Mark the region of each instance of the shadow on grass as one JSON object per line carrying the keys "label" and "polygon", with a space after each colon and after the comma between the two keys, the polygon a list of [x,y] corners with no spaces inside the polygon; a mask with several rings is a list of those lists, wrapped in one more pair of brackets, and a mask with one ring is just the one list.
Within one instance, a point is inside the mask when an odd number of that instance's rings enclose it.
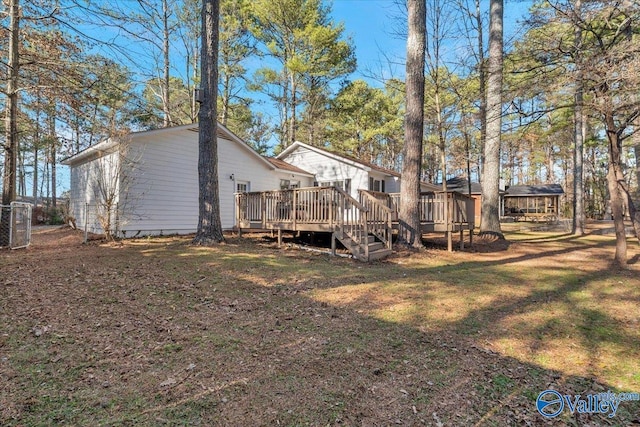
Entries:
{"label": "shadow on grass", "polygon": [[[92,248],[92,268],[69,266],[65,271],[54,271],[52,263],[39,262],[32,271],[21,271],[25,285],[2,288],[0,319],[10,337],[0,345],[9,362],[0,363],[2,385],[0,421],[4,425],[68,424],[137,425],[550,425],[535,410],[535,400],[539,392],[552,387],[566,394],[585,394],[617,389],[614,384],[571,373],[570,360],[526,361],[497,352],[486,341],[523,337],[536,354],[544,354],[550,341],[579,331],[578,340],[591,351],[588,357],[599,358],[603,343],[625,344],[634,339],[618,321],[597,308],[575,302],[589,285],[607,278],[607,272],[593,275],[572,272],[570,268],[540,276],[541,280],[559,280],[537,288],[516,269],[504,270],[500,262],[440,263],[426,267],[400,267],[386,263],[368,265],[320,256],[233,245],[206,250],[184,246],[153,246],[132,250]],[[613,419],[592,415],[571,416],[566,409],[552,425],[627,425],[637,419],[638,402],[624,402]],[[455,307],[437,306],[439,300],[468,300],[470,304],[459,315],[442,321],[422,315],[426,303],[437,313],[450,314]],[[574,306],[576,327],[563,323],[563,312],[553,313],[557,304]],[[40,320],[52,325],[54,333],[36,336],[29,330]],[[527,325],[529,312],[548,314]],[[323,292],[336,294],[331,303],[318,297]],[[474,306],[473,301],[487,295],[491,298]],[[637,356],[637,347],[630,346],[629,356]],[[510,322],[512,317],[525,316],[521,322]],[[9,264],[8,275],[19,269]]]}

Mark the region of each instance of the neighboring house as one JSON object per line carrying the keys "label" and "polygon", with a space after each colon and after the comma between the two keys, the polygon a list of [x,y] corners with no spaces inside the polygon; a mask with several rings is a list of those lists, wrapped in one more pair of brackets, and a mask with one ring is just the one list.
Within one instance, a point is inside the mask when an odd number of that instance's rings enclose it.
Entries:
{"label": "neighboring house", "polygon": [[451,191],[456,191],[466,195],[470,195],[474,200],[475,224],[479,225],[481,221],[481,201],[482,189],[480,184],[476,182],[471,182],[471,193],[469,193],[469,181],[467,178],[459,177],[455,177],[447,180],[447,189]]}
{"label": "neighboring house", "polygon": [[[329,186],[333,185],[341,188],[358,200],[358,190],[366,190],[390,193],[396,193],[400,191],[401,177],[400,173],[366,162],[297,141],[280,153],[277,158],[302,169],[315,174],[315,185],[322,186]],[[423,182],[421,185],[422,191],[440,191],[441,187]]]}
{"label": "neighboring house", "polygon": [[[560,197],[565,193],[559,184],[541,184],[537,185],[517,185],[505,187],[500,193],[501,216],[527,220],[548,219],[557,219],[559,213]],[[455,177],[446,181],[448,190],[458,191],[464,194],[469,194],[469,181],[462,177]],[[471,195],[475,200],[476,224],[480,224],[482,187],[478,182],[471,182]]]}
{"label": "neighboring house", "polygon": [[507,187],[504,196],[504,215],[527,219],[535,219],[540,218],[555,219],[559,216],[560,197],[565,193],[559,184],[542,184],[540,185],[518,185]]}
{"label": "neighboring house", "polygon": [[[105,211],[105,199],[109,199],[114,212],[110,216],[111,227],[120,236],[171,234],[184,234],[196,232],[198,217],[198,125],[191,124],[176,127],[133,133],[123,138],[106,140],[62,161],[71,171],[70,209],[79,226],[87,221],[89,231],[100,233],[104,231]],[[223,229],[232,229],[235,225],[235,193],[312,186],[314,181],[313,174],[278,159],[265,158],[223,126],[218,124],[218,173],[221,220]]]}

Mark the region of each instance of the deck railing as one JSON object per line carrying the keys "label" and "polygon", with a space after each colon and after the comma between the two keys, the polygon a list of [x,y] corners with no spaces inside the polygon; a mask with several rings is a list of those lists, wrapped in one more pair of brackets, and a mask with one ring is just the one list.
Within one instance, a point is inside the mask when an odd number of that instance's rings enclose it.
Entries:
{"label": "deck railing", "polygon": [[[250,228],[250,224],[263,223],[263,228],[270,228],[278,224],[327,224],[330,228],[338,223],[338,219],[344,216],[349,217],[353,212],[354,216],[360,215],[359,211],[371,212],[375,209],[381,211],[368,216],[370,221],[386,220],[386,215],[390,212],[392,220],[396,220],[400,204],[400,194],[376,192],[360,190],[360,201],[353,199],[350,195],[338,188],[332,187],[311,187],[291,190],[282,190],[237,194],[237,224],[242,228]],[[467,195],[454,191],[452,192],[422,192],[420,200],[420,222],[440,224],[451,223],[473,225],[475,213],[474,199]],[[447,214],[445,219],[445,199],[447,204]]]}
{"label": "deck railing", "polygon": [[[397,220],[397,214],[400,204],[400,193],[383,193],[360,190],[358,201],[338,187],[311,187],[300,189],[242,193],[236,194],[236,223],[239,228],[251,228],[320,231],[331,231],[341,240],[346,236],[356,245],[360,246],[367,256],[369,236],[373,235],[391,250],[393,222]],[[422,192],[420,199],[420,214],[421,222],[445,226],[445,230],[452,231],[455,224],[458,229],[474,227],[474,198],[457,192]]]}
{"label": "deck railing", "polygon": [[236,222],[239,228],[259,228],[267,229],[280,228],[296,230],[324,226],[327,231],[337,232],[339,238],[347,236],[358,245],[362,246],[364,251],[368,251],[368,235],[374,235],[390,250],[392,242],[392,210],[377,199],[367,194],[362,194],[360,202],[338,187],[310,187],[300,189],[271,191],[236,194]]}
{"label": "deck railing", "polygon": [[[461,193],[452,191],[446,192],[422,192],[420,198],[419,206],[420,210],[420,218],[421,222],[438,224],[445,224],[449,223],[458,224],[469,224],[472,228],[474,220],[474,212],[475,208],[474,199]],[[398,211],[400,206],[400,193],[388,193],[386,205]],[[385,193],[377,193],[377,197],[383,200]],[[445,214],[445,199],[447,209]]]}
{"label": "deck railing", "polygon": [[360,202],[367,213],[367,222],[368,232],[378,238],[388,249],[392,249],[393,215],[394,211],[387,205],[386,201],[378,195],[383,193],[377,193],[360,190],[359,195]]}

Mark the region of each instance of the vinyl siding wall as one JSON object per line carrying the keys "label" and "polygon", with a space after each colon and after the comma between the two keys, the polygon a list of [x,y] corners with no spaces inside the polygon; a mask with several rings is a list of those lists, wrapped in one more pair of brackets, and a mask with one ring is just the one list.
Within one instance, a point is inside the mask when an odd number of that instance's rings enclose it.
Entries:
{"label": "vinyl siding wall", "polygon": [[[133,211],[138,218],[132,216],[125,228],[127,233],[156,234],[190,233],[196,230],[198,218],[198,133],[191,131],[183,130],[175,133],[165,133],[142,138],[137,142],[143,152],[141,156],[138,177],[130,194],[141,199],[132,201],[135,207]],[[234,141],[218,138],[218,177],[221,221],[223,229],[231,229],[235,224],[235,195],[237,182],[249,182],[249,191],[261,191],[279,188],[280,177],[254,153]]]}
{"label": "vinyl siding wall", "polygon": [[304,147],[300,147],[288,154],[283,160],[301,169],[315,174],[315,181],[319,182],[330,182],[351,179],[351,196],[358,199],[358,189],[368,189],[369,185],[369,173],[363,169],[335,159]]}
{"label": "vinyl siding wall", "polygon": [[[87,231],[94,233],[103,233],[102,227],[99,218],[105,216],[104,193],[115,195],[114,203],[119,203],[119,180],[116,174],[120,167],[118,152],[114,152],[80,165],[71,167],[70,172],[70,213],[76,220],[78,227],[87,226]],[[113,215],[112,224],[115,220],[115,215]]]}
{"label": "vinyl siding wall", "polygon": [[[128,163],[121,176],[120,209],[119,228],[125,237],[165,234],[184,234],[196,232],[198,217],[198,133],[184,128],[173,131],[152,132],[148,135],[135,135],[128,144],[127,155]],[[301,186],[310,186],[313,182],[312,178],[273,169],[249,148],[235,141],[218,138],[218,176],[221,220],[223,229],[232,229],[235,224],[235,194],[237,182],[249,182],[249,191],[261,191],[279,189],[280,179],[301,180]],[[72,200],[86,198],[83,194],[89,191],[91,179],[89,171],[95,168],[97,159],[87,163],[72,166]]]}

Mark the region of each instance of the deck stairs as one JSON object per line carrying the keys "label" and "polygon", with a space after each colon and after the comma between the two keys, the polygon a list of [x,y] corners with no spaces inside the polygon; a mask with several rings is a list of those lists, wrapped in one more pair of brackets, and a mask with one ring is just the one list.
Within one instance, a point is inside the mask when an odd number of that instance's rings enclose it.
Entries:
{"label": "deck stairs", "polygon": [[367,234],[366,239],[362,227],[360,230],[356,230],[355,234],[349,233],[345,233],[337,229],[333,236],[344,245],[352,254],[355,258],[363,262],[367,262],[381,259],[391,255],[392,250],[387,247],[387,245],[373,234]]}

